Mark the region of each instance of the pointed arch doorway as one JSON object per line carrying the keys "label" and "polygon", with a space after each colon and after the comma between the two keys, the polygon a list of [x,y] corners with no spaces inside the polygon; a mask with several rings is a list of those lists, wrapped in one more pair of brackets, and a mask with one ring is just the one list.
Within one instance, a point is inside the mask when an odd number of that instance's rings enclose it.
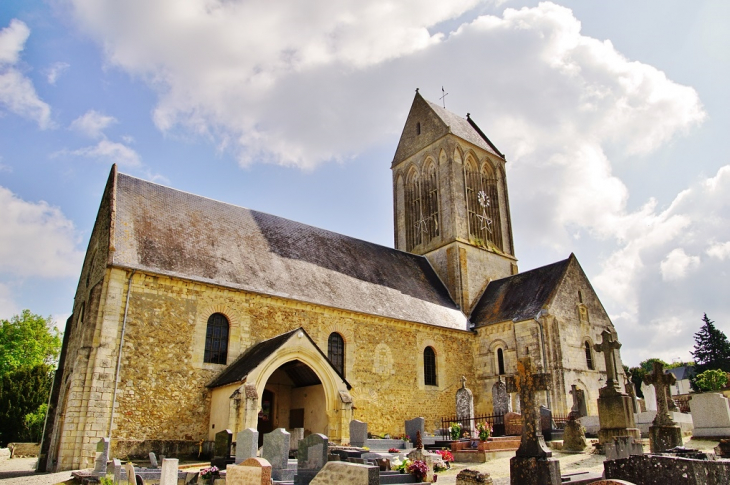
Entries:
{"label": "pointed arch doorway", "polygon": [[352,418],[352,401],[349,384],[304,330],[299,328],[252,346],[218,375],[208,386],[212,390],[209,439],[222,429],[230,429],[234,434],[246,428],[253,428],[259,430],[260,439],[268,432],[280,427],[288,429],[303,428],[313,433],[324,433],[335,443],[349,439],[349,422]]}

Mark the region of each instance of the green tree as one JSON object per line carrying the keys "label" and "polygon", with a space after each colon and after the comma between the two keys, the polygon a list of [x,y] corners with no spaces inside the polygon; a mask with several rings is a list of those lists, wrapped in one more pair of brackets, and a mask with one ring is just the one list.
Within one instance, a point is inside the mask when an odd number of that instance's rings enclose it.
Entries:
{"label": "green tree", "polygon": [[657,358],[650,358],[641,362],[639,365],[646,373],[650,373],[653,372],[653,363],[656,362],[660,363],[664,366],[665,370],[668,366],[666,362],[661,359]]}
{"label": "green tree", "polygon": [[705,392],[709,392],[718,391],[726,386],[728,381],[727,373],[721,370],[707,370],[696,376],[695,381],[696,387]]}
{"label": "green tree", "polygon": [[[30,427],[26,426],[26,415],[38,413],[41,406],[47,403],[53,378],[53,367],[43,363],[32,367],[24,366],[0,376],[0,446],[7,446],[8,442],[21,441],[36,441],[40,433],[36,432],[39,426],[33,427],[33,423],[45,420],[45,411],[42,418],[30,418]],[[42,432],[42,421],[40,427]]]}
{"label": "green tree", "polygon": [[34,367],[42,364],[55,365],[61,346],[61,335],[59,331],[54,325],[51,317],[46,318],[32,313],[26,309],[19,315],[15,315],[9,320],[0,320],[0,375],[4,375],[9,372],[24,367]]}
{"label": "green tree", "polygon": [[634,385],[636,392],[637,397],[644,398],[643,392],[641,390],[641,386],[644,377],[647,373],[643,367],[640,366],[636,367],[630,367],[628,373],[631,381]]}
{"label": "green tree", "polygon": [[694,351],[690,351],[696,363],[695,369],[697,375],[707,370],[721,369],[726,372],[730,372],[730,343],[724,333],[720,330],[716,328],[713,321],[709,319],[705,313],[702,320],[704,322],[699,332],[694,335],[695,342]]}

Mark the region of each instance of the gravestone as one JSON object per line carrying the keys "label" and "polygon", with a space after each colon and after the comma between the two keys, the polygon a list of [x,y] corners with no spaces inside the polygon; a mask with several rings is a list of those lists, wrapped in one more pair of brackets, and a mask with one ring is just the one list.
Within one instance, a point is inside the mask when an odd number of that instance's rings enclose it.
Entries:
{"label": "gravestone", "polygon": [[440,458],[438,455],[429,452],[422,449],[415,449],[409,453],[408,452],[407,458],[412,462],[419,460],[423,461],[427,467],[426,477],[425,475],[424,479],[425,482],[432,482],[434,474],[434,463],[437,457]]}
{"label": "gravestone", "polygon": [[545,441],[552,441],[552,431],[553,427],[552,412],[549,408],[541,405],[540,408],[540,419],[541,431],[543,435]]}
{"label": "gravestone", "polygon": [[256,429],[248,428],[241,431],[237,434],[236,447],[236,454],[235,463],[239,464],[249,458],[255,457],[257,456],[258,448],[259,433]]}
{"label": "gravestone", "polygon": [[624,373],[624,386],[628,395],[630,396],[632,403],[632,409],[634,413],[639,413],[639,407],[637,402],[637,398],[635,390],[635,385],[630,379],[628,375]]}
{"label": "gravestone", "polygon": [[642,382],[641,388],[642,394],[644,395],[645,409],[642,411],[656,411],[656,394],[655,389],[653,385],[647,384]]}
{"label": "gravestone", "polygon": [[652,453],[661,453],[669,449],[674,448],[683,444],[681,428],[677,423],[673,421],[669,413],[667,398],[668,390],[676,381],[675,375],[668,373],[664,373],[663,363],[653,361],[653,372],[643,377],[646,383],[654,385],[656,391],[657,401],[657,413],[649,429],[650,446]]}
{"label": "gravestone", "polygon": [[468,468],[461,471],[457,474],[456,481],[456,485],[490,485],[494,483],[490,475],[486,472],[482,473],[478,471],[469,469]]}
{"label": "gravestone", "polygon": [[643,455],[643,446],[640,441],[635,441],[633,437],[623,436],[614,438],[614,443],[608,443],[604,446],[606,458],[606,460],[611,460],[627,458],[633,455]]}
{"label": "gravestone", "polygon": [[712,437],[722,438],[730,436],[730,405],[728,399],[721,394],[717,393],[702,393],[693,395],[689,403],[694,425],[693,438]]}
{"label": "gravestone", "polygon": [[96,475],[106,475],[110,443],[108,438],[104,437],[97,444],[96,450],[95,467],[93,473]]}
{"label": "gravestone", "polygon": [[297,462],[298,460],[297,474],[294,480],[294,485],[308,485],[327,462],[328,448],[328,438],[323,434],[313,433],[300,442],[299,448],[297,452]]}
{"label": "gravestone", "polygon": [[160,478],[160,485],[177,485],[178,481],[178,469],[179,459],[174,459],[166,458],[162,460],[162,466]]}
{"label": "gravestone", "polygon": [[536,373],[530,357],[518,358],[517,374],[507,378],[507,392],[519,392],[523,421],[523,426],[520,446],[516,452],[514,457],[510,459],[510,484],[515,485],[561,485],[560,463],[552,457],[552,453],[546,445],[540,429],[540,416],[539,405],[536,399],[537,391],[548,391],[551,374]]}
{"label": "gravestone", "polygon": [[134,464],[130,461],[125,464],[125,469],[127,477],[128,485],[136,485],[136,475],[134,467]]}
{"label": "gravestone", "polygon": [[148,456],[149,456],[150,466],[151,468],[155,468],[155,469],[159,467],[158,462],[156,456],[154,452],[150,452]]}
{"label": "gravestone", "polygon": [[594,350],[604,355],[607,378],[606,386],[599,390],[598,406],[600,427],[598,434],[599,445],[603,446],[606,443],[612,442],[615,436],[633,436],[636,440],[640,439],[640,430],[636,428],[631,397],[619,391],[618,374],[615,353],[621,347],[621,343],[616,340],[610,332],[604,330],[601,335],[603,341],[599,344],[594,344]]}
{"label": "gravestone", "polygon": [[505,431],[505,435],[510,436],[520,436],[522,432],[523,423],[521,414],[514,412],[510,412],[504,415]]}
{"label": "gravestone", "polygon": [[468,431],[470,437],[475,437],[475,431],[473,423],[474,411],[473,394],[471,390],[466,387],[466,380],[465,376],[461,376],[461,388],[458,389],[456,393],[456,414],[457,422],[461,423],[462,427],[462,431]]}
{"label": "gravestone", "polygon": [[245,460],[238,465],[232,465],[227,467],[225,485],[269,485],[272,483],[272,468],[269,462],[263,458],[252,457]]}
{"label": "gravestone", "polygon": [[216,467],[221,470],[225,469],[229,462],[232,444],[232,433],[230,430],[226,429],[215,434],[214,451],[214,457],[211,461],[211,465]]}
{"label": "gravestone", "polygon": [[283,428],[278,428],[273,431],[264,435],[261,457],[267,460],[271,466],[272,472],[272,477],[276,480],[281,480],[282,472],[287,469],[291,435]]}
{"label": "gravestone", "polygon": [[[352,420],[349,425],[350,435],[350,446],[360,447],[364,446],[367,439],[367,430],[368,426],[367,423],[357,420]],[[406,433],[407,435],[407,428]]]}
{"label": "gravestone", "polygon": [[501,380],[501,376],[499,376],[498,380],[492,387],[492,392],[493,410],[494,414],[505,414],[512,411],[510,396],[507,392],[505,383]]}
{"label": "gravestone", "polygon": [[584,428],[578,420],[570,416],[569,419],[566,423],[563,435],[563,450],[574,452],[581,452],[585,449],[587,445]]}
{"label": "gravestone", "polygon": [[572,395],[573,403],[569,416],[573,416],[575,420],[588,415],[587,411],[587,407],[585,397],[585,392],[581,389],[580,389],[575,385],[571,385],[571,391],[568,392]]}
{"label": "gravestone", "polygon": [[405,431],[407,436],[410,441],[415,443],[416,433],[420,432],[422,436],[425,432],[425,418],[421,417],[418,417],[413,419],[405,421]]}
{"label": "gravestone", "polygon": [[290,451],[297,451],[299,442],[304,439],[304,428],[294,428],[290,430],[291,437],[290,435]]}
{"label": "gravestone", "polygon": [[374,466],[344,462],[327,462],[316,477],[311,481],[311,485],[332,485],[336,484],[349,485],[379,485],[380,481],[378,467]]}
{"label": "gravestone", "polygon": [[122,467],[121,462],[119,459],[115,458],[113,459],[114,475],[114,483],[118,485],[121,481],[121,473]]}

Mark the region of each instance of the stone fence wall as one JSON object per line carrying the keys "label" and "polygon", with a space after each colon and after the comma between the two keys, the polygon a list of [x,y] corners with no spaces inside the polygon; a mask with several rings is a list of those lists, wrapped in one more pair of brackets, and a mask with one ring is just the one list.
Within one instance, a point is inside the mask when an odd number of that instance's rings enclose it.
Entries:
{"label": "stone fence wall", "polygon": [[30,457],[37,457],[39,453],[40,447],[40,443],[11,443],[7,445],[10,450],[11,454],[11,458]]}
{"label": "stone fence wall", "polygon": [[164,455],[169,458],[190,458],[208,460],[213,456],[214,441],[204,441],[204,442],[189,440],[113,440],[111,455],[115,458],[138,458],[147,459],[150,452],[154,452],[157,456]]}

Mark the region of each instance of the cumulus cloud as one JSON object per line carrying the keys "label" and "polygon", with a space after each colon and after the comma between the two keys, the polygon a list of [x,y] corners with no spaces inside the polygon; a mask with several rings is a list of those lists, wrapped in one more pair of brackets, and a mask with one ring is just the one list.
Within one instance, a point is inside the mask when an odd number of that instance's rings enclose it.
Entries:
{"label": "cumulus cloud", "polygon": [[77,119],[76,119],[71,123],[70,128],[87,136],[93,138],[98,138],[103,136],[103,131],[112,124],[117,122],[116,118],[102,114],[94,110],[90,110]]}
{"label": "cumulus cloud", "polygon": [[707,249],[706,253],[710,256],[718,259],[723,260],[730,258],[730,241],[722,243],[714,243]]}
{"label": "cumulus cloud", "polygon": [[660,265],[660,269],[662,277],[665,281],[674,281],[683,279],[687,274],[687,272],[700,265],[700,258],[697,256],[690,256],[685,253],[683,248],[676,248],[670,252]]}
{"label": "cumulus cloud", "polygon": [[7,284],[0,283],[0,319],[9,319],[14,315],[19,313],[20,311],[14,300],[13,294],[11,289]]}
{"label": "cumulus cloud", "polygon": [[8,27],[0,30],[0,106],[4,106],[8,110],[18,115],[32,120],[38,123],[39,127],[43,129],[51,127],[52,123],[50,118],[51,110],[49,106],[39,98],[30,79],[23,75],[17,65],[20,61],[20,55],[30,34],[30,30],[25,23],[13,18]]}
{"label": "cumulus cloud", "polygon": [[47,82],[52,85],[54,85],[58,79],[65,71],[69,69],[70,64],[63,62],[55,62],[48,68],[46,72],[47,76]]}
{"label": "cumulus cloud", "polygon": [[118,164],[124,167],[140,167],[142,164],[139,156],[137,152],[123,144],[103,139],[95,145],[73,150],[63,150],[56,155],[70,155],[89,158]]}
{"label": "cumulus cloud", "polygon": [[77,274],[82,258],[82,253],[77,248],[78,238],[73,224],[60,210],[43,201],[37,202],[28,202],[19,198],[6,188],[0,186],[0,225],[3,229],[0,233],[0,272],[23,278],[36,276],[52,278],[73,276]]}

